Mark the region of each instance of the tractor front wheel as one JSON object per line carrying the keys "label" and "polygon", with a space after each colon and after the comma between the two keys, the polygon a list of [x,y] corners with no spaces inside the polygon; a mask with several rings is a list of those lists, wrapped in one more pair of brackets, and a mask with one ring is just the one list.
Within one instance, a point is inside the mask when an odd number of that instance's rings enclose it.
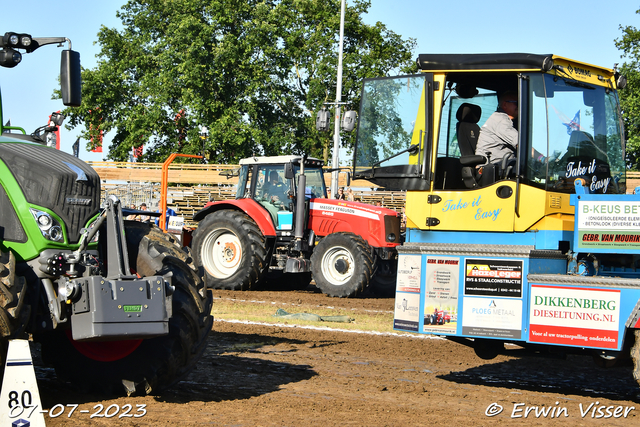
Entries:
{"label": "tractor front wheel", "polygon": [[58,377],[71,383],[83,390],[116,395],[155,394],[177,382],[189,372],[204,352],[208,335],[214,322],[211,315],[212,295],[205,287],[192,263],[189,254],[180,248],[171,237],[152,225],[127,220],[125,227],[131,269],[142,277],[158,275],[170,278],[175,290],[172,296],[172,314],[169,320],[169,334],[149,339],[100,342],[75,342],[67,331],[56,331],[37,337],[42,344],[43,359],[55,367]]}
{"label": "tractor front wheel", "polygon": [[315,249],[311,258],[313,277],[318,288],[327,295],[337,297],[352,297],[363,291],[369,284],[373,270],[373,260],[367,242],[359,236],[352,233],[333,233],[320,240]]}
{"label": "tractor front wheel", "polygon": [[192,245],[197,265],[202,268],[205,282],[209,288],[232,290],[249,290],[255,287],[264,276],[268,269],[266,243],[264,236],[254,221],[243,212],[231,210],[220,210],[207,215],[200,223],[193,236]]}

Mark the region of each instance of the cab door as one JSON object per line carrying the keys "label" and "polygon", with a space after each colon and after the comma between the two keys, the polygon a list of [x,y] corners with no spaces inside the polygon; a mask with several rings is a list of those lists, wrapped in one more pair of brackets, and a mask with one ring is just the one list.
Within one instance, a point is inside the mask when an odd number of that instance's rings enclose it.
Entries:
{"label": "cab door", "polygon": [[427,202],[430,209],[430,215],[425,222],[429,229],[434,230],[467,231],[485,231],[510,232],[514,230],[515,195],[516,181],[501,181],[488,187],[465,191],[435,190],[427,196]]}
{"label": "cab door", "polygon": [[[513,163],[513,173],[506,179],[498,175],[494,183],[470,189],[464,182],[461,173],[463,166],[459,161],[461,154],[458,142],[457,125],[460,117],[459,110],[464,103],[479,106],[481,113],[477,124],[478,130],[496,110],[498,103],[498,91],[488,88],[478,87],[475,95],[471,97],[460,97],[455,90],[456,85],[440,85],[451,92],[443,95],[442,110],[436,113],[434,119],[434,137],[435,157],[432,190],[427,194],[413,193],[407,195],[407,206],[424,204],[424,209],[428,214],[423,225],[428,230],[461,231],[513,232],[518,195],[517,186],[518,164]],[[520,120],[516,125],[521,127]]]}

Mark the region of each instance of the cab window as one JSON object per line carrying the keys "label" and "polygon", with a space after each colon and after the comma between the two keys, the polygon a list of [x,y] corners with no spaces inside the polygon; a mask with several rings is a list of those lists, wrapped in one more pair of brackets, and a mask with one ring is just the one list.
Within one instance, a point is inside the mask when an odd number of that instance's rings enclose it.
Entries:
{"label": "cab window", "polygon": [[618,116],[617,95],[603,87],[581,83],[551,75],[531,75],[531,112],[529,140],[533,149],[528,155],[524,177],[530,183],[550,191],[574,193],[574,179],[581,178],[592,193],[624,193],[625,162]]}
{"label": "cab window", "polygon": [[[324,179],[323,174],[321,169],[305,169],[306,182],[305,197],[312,198],[326,198],[326,191]],[[295,179],[296,185],[298,182],[298,177],[300,173],[299,167],[296,167],[295,174],[296,175]],[[297,191],[300,192],[300,189]]]}

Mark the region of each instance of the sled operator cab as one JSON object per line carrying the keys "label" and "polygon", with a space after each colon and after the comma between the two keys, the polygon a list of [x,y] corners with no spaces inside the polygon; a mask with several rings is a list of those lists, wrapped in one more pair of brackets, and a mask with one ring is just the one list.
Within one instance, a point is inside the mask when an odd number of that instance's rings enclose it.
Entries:
{"label": "sled operator cab", "polygon": [[[363,88],[354,162],[354,176],[386,187],[407,189],[405,212],[407,229],[404,243],[398,247],[394,329],[442,336],[473,348],[479,357],[489,359],[501,354],[565,356],[572,353],[592,355],[600,366],[610,366],[630,355],[634,362],[634,377],[640,380],[640,190],[627,191],[624,136],[617,90],[625,87],[625,78],[614,71],[552,55],[510,54],[418,55],[419,75],[365,80]],[[501,122],[504,138],[486,139]],[[515,353],[505,343],[519,345]]]}
{"label": "sled operator cab", "polygon": [[[574,181],[580,180],[589,193],[625,194],[625,154],[617,89],[625,80],[614,71],[551,55],[511,54],[423,54],[416,59],[422,74],[415,75],[364,80],[356,147],[354,154],[354,177],[365,179],[385,187],[407,189],[407,230],[519,232],[536,230],[567,230],[565,213],[572,228],[574,207],[570,205],[570,194],[575,192]],[[513,94],[518,113],[513,124],[517,131],[517,147],[500,158],[491,158],[483,153],[476,153],[476,144],[485,122],[496,111],[499,97],[507,93]],[[556,244],[537,242],[548,249],[559,249]]]}

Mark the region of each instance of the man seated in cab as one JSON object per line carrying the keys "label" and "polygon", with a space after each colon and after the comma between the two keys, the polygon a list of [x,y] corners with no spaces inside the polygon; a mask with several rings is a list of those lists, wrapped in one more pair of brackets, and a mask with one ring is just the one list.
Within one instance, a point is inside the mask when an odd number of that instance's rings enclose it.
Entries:
{"label": "man seated in cab", "polygon": [[269,174],[269,179],[262,189],[262,195],[267,201],[271,203],[282,202],[286,202],[287,190],[287,186],[280,181],[279,176],[277,171],[273,170]]}
{"label": "man seated in cab", "polygon": [[514,121],[518,116],[518,94],[512,91],[506,91],[499,97],[498,108],[489,118],[481,128],[476,149],[475,154],[487,157],[489,163],[500,164],[505,156],[512,155],[515,157],[518,139],[518,131],[514,125]]}

